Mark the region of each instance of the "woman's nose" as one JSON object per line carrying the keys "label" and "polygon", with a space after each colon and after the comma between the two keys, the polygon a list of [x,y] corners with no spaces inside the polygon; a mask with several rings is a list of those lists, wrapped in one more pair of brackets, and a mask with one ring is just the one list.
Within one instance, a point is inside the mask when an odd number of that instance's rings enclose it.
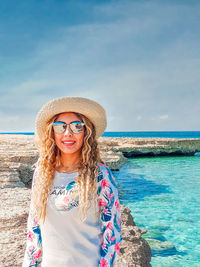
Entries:
{"label": "woman's nose", "polygon": [[70,125],[67,125],[66,129],[64,133],[64,137],[65,136],[69,135],[67,134],[72,135],[72,132],[70,128]]}

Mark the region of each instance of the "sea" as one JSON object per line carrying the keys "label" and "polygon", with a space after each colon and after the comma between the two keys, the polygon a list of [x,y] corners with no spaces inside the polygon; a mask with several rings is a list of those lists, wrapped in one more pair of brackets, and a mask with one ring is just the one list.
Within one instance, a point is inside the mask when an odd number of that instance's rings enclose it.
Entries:
{"label": "sea", "polygon": [[119,198],[120,202],[129,208],[136,224],[140,228],[144,228],[148,231],[141,236],[147,241],[151,248],[152,255],[151,262],[152,267],[200,267],[200,156],[186,156],[168,157],[163,157],[130,158],[126,164],[121,167],[120,171],[112,171],[115,178],[118,184]]}
{"label": "sea", "polygon": [[[105,131],[102,136],[103,137],[128,137],[147,138],[151,137],[156,138],[154,137],[161,138],[200,138],[200,131],[135,131],[121,132],[111,131],[107,132]],[[34,135],[34,132],[0,132],[0,134],[19,134],[30,135]]]}
{"label": "sea", "polygon": [[[147,241],[151,248],[152,255],[151,262],[152,267],[200,267],[200,156],[164,156],[162,157],[155,157],[129,158],[127,163],[121,167],[119,171],[112,171],[118,185],[119,197],[120,203],[126,205],[130,210],[135,222],[138,227],[147,229],[147,232],[141,236]],[[159,131],[155,132],[104,132],[103,137],[134,137],[145,138],[149,137],[168,138],[200,138],[200,131],[173,131],[163,132]],[[17,134],[33,135],[34,133],[18,133]],[[8,133],[12,135],[17,133]]]}

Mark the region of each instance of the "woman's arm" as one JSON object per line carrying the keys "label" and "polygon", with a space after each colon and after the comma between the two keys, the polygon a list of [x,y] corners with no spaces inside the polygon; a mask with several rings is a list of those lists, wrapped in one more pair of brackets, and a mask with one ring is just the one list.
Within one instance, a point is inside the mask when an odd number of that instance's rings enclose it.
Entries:
{"label": "woman's arm", "polygon": [[[41,262],[42,248],[42,242],[40,226],[36,216],[33,211],[33,207],[32,196],[31,198],[31,202],[27,224],[27,235],[26,248],[22,267],[38,267],[40,262]],[[37,171],[37,168],[34,172],[32,184],[31,196],[33,192],[33,188],[35,183],[35,179]]]}
{"label": "woman's arm", "polygon": [[100,258],[98,263],[99,267],[110,267],[115,266],[116,258],[119,253],[119,245],[122,240],[121,227],[121,215],[119,203],[118,192],[117,186],[113,175],[111,171],[108,167],[104,165],[103,171],[99,173],[98,179],[99,183],[98,191],[99,199],[99,206],[101,210],[101,214],[100,221],[103,238],[100,249]]}

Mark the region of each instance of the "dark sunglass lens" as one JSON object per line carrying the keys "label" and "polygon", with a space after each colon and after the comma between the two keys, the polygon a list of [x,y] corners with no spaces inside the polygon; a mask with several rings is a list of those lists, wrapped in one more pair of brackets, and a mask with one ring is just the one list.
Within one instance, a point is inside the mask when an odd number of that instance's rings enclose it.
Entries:
{"label": "dark sunglass lens", "polygon": [[65,130],[65,124],[60,122],[57,122],[53,124],[53,128],[56,133],[60,134],[64,132]]}
{"label": "dark sunglass lens", "polygon": [[71,124],[71,128],[74,133],[78,133],[82,131],[84,126],[85,125],[81,122],[74,122],[72,123]]}

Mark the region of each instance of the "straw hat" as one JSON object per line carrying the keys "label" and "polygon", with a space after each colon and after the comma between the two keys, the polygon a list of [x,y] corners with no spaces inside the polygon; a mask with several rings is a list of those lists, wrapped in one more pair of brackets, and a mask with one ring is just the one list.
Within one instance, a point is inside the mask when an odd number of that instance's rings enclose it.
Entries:
{"label": "straw hat", "polygon": [[84,115],[94,124],[96,131],[96,138],[100,137],[104,132],[106,128],[107,124],[106,112],[102,106],[96,102],[90,99],[81,97],[61,97],[63,98],[58,98],[51,101],[45,104],[38,113],[36,117],[35,128],[35,135],[40,138],[42,138],[48,122],[54,115],[65,112],[76,112]]}

